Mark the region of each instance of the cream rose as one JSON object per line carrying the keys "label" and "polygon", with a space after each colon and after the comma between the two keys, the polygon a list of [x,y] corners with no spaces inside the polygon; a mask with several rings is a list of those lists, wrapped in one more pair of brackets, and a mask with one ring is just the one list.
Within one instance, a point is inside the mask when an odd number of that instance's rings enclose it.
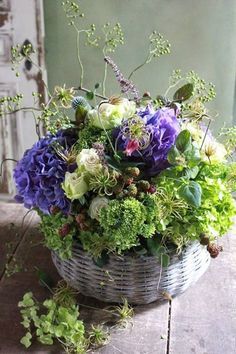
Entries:
{"label": "cream rose", "polygon": [[92,201],[89,208],[88,212],[91,218],[94,219],[99,220],[99,216],[101,209],[107,207],[109,200],[107,198],[103,197],[96,196]]}
{"label": "cream rose", "polygon": [[65,177],[65,179],[62,185],[63,190],[64,190],[67,197],[72,200],[81,198],[88,190],[88,185],[85,180],[83,174],[79,175],[75,172],[71,173],[70,172],[66,172]]}
{"label": "cream rose", "polygon": [[78,166],[78,170],[83,172],[84,171],[88,172],[93,175],[95,175],[101,170],[102,166],[101,161],[95,149],[91,148],[92,149],[83,149],[77,156],[76,161]]}
{"label": "cream rose", "polygon": [[95,109],[88,112],[88,118],[93,126],[103,129],[112,129],[120,125],[121,125],[123,119],[129,119],[135,114],[136,110],[136,105],[134,101],[130,101],[125,98],[120,98],[115,104],[107,102],[101,104],[98,109]]}

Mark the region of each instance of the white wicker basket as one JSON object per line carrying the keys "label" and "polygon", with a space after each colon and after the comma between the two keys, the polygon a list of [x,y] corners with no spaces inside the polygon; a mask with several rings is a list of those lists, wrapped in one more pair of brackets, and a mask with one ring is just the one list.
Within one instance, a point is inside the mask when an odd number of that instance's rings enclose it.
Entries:
{"label": "white wicker basket", "polygon": [[74,243],[72,253],[72,258],[68,260],[61,260],[56,253],[52,253],[52,259],[60,275],[73,287],[86,296],[90,296],[105,302],[120,302],[122,298],[126,298],[130,304],[146,304],[158,300],[162,300],[166,298],[166,294],[173,296],[180,294],[197,281],[207,269],[210,262],[210,256],[205,247],[198,242],[194,242],[183,250],[180,256],[173,254],[170,258],[170,263],[168,267],[162,269],[158,260],[152,256],[137,256],[133,257],[129,256],[122,257],[120,256],[110,255],[108,263],[101,268],[94,263],[90,255],[82,250],[79,244]]}

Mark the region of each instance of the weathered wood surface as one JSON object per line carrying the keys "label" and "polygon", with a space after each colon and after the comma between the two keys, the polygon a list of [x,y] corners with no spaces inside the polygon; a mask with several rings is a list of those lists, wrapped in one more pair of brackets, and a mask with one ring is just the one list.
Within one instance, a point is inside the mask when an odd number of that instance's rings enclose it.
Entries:
{"label": "weathered wood surface", "polygon": [[213,259],[207,273],[200,279],[198,283],[181,296],[177,297],[172,301],[171,310],[171,319],[170,334],[169,353],[174,354],[236,354],[236,232],[231,232],[220,241],[224,247],[224,251],[217,259]]}
{"label": "weathered wood surface", "polygon": [[[91,353],[98,354],[192,354],[236,354],[236,348],[236,236],[232,234],[224,238],[224,251],[217,260],[213,260],[209,270],[199,281],[196,285],[170,303],[154,304],[136,307],[133,324],[124,329],[112,329],[110,344]],[[63,353],[59,346],[43,346],[36,342],[28,351],[18,342],[25,332],[20,323],[20,318],[17,304],[25,292],[31,290],[40,301],[49,296],[49,292],[40,286],[35,271],[35,266],[49,273],[56,282],[59,278],[50,258],[50,252],[42,246],[40,233],[37,229],[38,217],[32,213],[27,215],[22,228],[22,219],[26,212],[20,205],[0,203],[0,270],[1,274],[0,287],[0,354],[24,354],[28,353],[43,354],[58,354]],[[93,308],[80,307],[81,317],[88,323],[99,323],[109,321],[108,315],[102,309],[108,305],[79,295],[78,302]],[[14,273],[14,262],[22,264],[22,270],[8,277],[9,270],[13,266],[12,272]]]}
{"label": "weathered wood surface", "polygon": [[[35,266],[47,272],[56,282],[59,278],[50,257],[50,252],[40,244],[41,236],[36,227],[38,222],[37,216],[32,213],[25,218],[23,230],[22,227],[22,219],[26,212],[20,205],[2,203],[0,206],[0,237],[1,243],[0,254],[0,258],[6,260],[5,256],[8,242],[16,242],[12,257],[9,260],[10,265],[14,257],[17,263],[19,262],[23,263],[23,271],[18,272],[7,278],[6,273],[2,277],[0,283],[0,354],[25,354],[30,352],[37,354],[58,354],[62,352],[58,346],[43,346],[38,343],[34,343],[30,349],[26,350],[19,342],[24,333],[24,330],[20,323],[20,317],[17,304],[25,292],[32,291],[39,300],[43,299],[49,296],[49,292],[38,284],[38,279],[35,273]],[[167,345],[168,303],[163,304],[159,306],[152,304],[144,307],[140,306],[135,309],[135,315],[132,326],[131,325],[126,329],[120,329],[112,330],[111,341],[107,346],[93,352],[97,354],[136,354],[140,353],[145,354],[165,354]],[[80,304],[90,305],[95,309],[90,309],[80,306],[81,317],[88,323],[100,323],[109,320],[103,308],[108,306],[108,304],[101,303],[83,296],[79,296],[78,300]],[[4,272],[5,268],[2,266]]]}

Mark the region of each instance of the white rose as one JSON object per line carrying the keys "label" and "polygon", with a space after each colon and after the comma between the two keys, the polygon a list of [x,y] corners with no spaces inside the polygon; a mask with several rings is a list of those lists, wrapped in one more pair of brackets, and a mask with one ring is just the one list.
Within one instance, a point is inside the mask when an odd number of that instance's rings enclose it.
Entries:
{"label": "white rose", "polygon": [[121,125],[123,119],[125,120],[133,117],[136,111],[136,105],[134,101],[130,101],[125,98],[120,98],[115,104],[107,102],[101,104],[98,109],[94,109],[89,111],[87,116],[92,125],[99,128],[104,129],[112,129],[120,125]]}
{"label": "white rose", "polygon": [[96,196],[92,201],[89,208],[88,212],[91,218],[94,219],[99,220],[99,216],[101,209],[107,207],[109,200],[107,198],[103,197]]}
{"label": "white rose", "polygon": [[92,174],[93,175],[95,175],[101,170],[102,166],[101,161],[95,149],[91,148],[92,149],[83,149],[77,156],[76,161],[78,166],[78,170],[83,171],[83,170]]}

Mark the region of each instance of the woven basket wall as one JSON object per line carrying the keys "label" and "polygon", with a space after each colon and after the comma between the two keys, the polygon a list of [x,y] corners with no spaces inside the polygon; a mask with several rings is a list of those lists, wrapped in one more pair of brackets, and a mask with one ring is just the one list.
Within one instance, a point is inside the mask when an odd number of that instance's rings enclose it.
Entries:
{"label": "woven basket wall", "polygon": [[107,302],[121,302],[122,298],[126,298],[130,304],[146,304],[158,300],[163,300],[167,293],[173,296],[180,294],[197,281],[206,270],[210,261],[210,256],[205,247],[198,242],[194,242],[185,249],[179,257],[175,254],[171,256],[170,263],[168,267],[161,269],[160,264],[156,258],[151,256],[141,256],[133,257],[129,256],[121,257],[110,254],[109,263],[101,268],[95,265],[89,254],[83,251],[79,245],[75,243],[73,247],[72,258],[68,260],[61,260],[56,253],[52,253],[52,259],[60,275],[73,287],[83,294]]}

